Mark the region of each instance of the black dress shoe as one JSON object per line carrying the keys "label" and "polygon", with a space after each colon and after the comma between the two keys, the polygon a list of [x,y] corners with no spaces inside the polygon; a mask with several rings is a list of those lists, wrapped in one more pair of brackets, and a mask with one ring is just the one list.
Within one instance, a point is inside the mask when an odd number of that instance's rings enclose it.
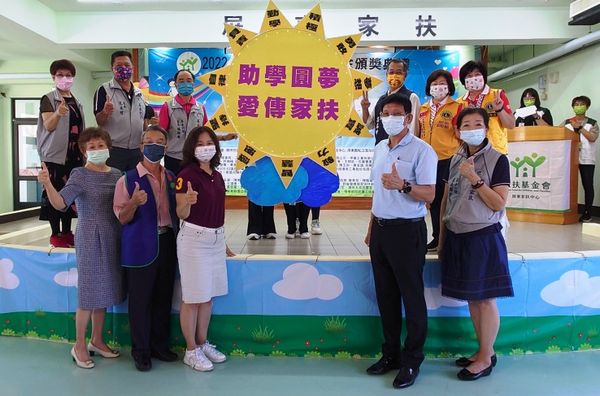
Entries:
{"label": "black dress shoe", "polygon": [[174,352],[171,351],[167,349],[159,351],[154,351],[154,349],[151,353],[151,357],[166,362],[173,362],[178,360],[178,355]]}
{"label": "black dress shoe", "polygon": [[478,379],[482,377],[488,376],[491,374],[493,366],[491,365],[485,369],[477,373],[473,373],[468,370],[467,368],[463,368],[457,375],[458,379],[464,381],[473,381]]}
{"label": "black dress shoe", "polygon": [[413,385],[419,373],[419,368],[414,369],[409,367],[404,366],[400,368],[400,369],[393,382],[393,387],[399,389],[408,387]]}
{"label": "black dress shoe", "polygon": [[[455,361],[456,366],[461,367],[468,367],[473,361],[466,357],[461,357]],[[491,361],[492,367],[495,367],[497,363],[497,357],[495,353],[493,356],[492,354]]]}
{"label": "black dress shoe", "polygon": [[144,356],[134,356],[134,358],[135,366],[137,370],[142,372],[149,371],[152,367],[152,363],[150,358],[151,357],[146,355]]}
{"label": "black dress shoe", "polygon": [[397,369],[400,367],[399,363],[397,359],[391,357],[383,356],[379,361],[372,365],[366,370],[368,374],[373,375],[382,375],[392,370]]}

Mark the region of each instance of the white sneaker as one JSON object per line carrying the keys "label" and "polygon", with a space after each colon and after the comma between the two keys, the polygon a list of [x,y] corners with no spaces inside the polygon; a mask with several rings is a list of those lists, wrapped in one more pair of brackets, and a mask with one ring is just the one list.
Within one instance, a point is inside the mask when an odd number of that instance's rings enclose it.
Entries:
{"label": "white sneaker", "polygon": [[252,234],[247,235],[247,239],[250,240],[258,240],[260,239],[260,235],[259,235],[255,233],[250,233]]}
{"label": "white sneaker", "polygon": [[309,232],[305,232],[300,235],[301,240],[302,239],[309,239],[311,235]]}
{"label": "white sneaker", "polygon": [[216,349],[216,346],[211,344],[207,341],[205,343],[200,346],[200,348],[203,353],[211,362],[216,363],[221,363],[225,361],[226,360],[226,356],[222,353]]}
{"label": "white sneaker", "polygon": [[269,233],[264,237],[267,239],[276,239],[277,234],[275,233]]}
{"label": "white sneaker", "polygon": [[202,351],[202,349],[198,347],[194,351],[190,351],[186,350],[183,362],[190,367],[195,370],[204,372],[213,370],[214,367],[212,363],[205,355]]}
{"label": "white sneaker", "polygon": [[318,219],[316,220],[312,220],[311,229],[311,234],[316,235],[320,235],[322,234],[322,230],[320,227],[320,223]]}
{"label": "white sneaker", "polygon": [[294,234],[286,233],[285,238],[288,239],[293,239],[297,236]]}

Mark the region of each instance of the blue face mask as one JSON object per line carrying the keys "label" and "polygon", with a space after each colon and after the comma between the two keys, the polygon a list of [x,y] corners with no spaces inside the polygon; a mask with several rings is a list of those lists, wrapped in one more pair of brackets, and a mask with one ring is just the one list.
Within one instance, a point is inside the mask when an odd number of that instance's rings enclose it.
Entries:
{"label": "blue face mask", "polygon": [[86,153],[87,161],[95,165],[104,165],[110,156],[109,151],[109,149],[101,149],[97,150],[92,150],[86,151]]}
{"label": "blue face mask", "polygon": [[166,146],[159,144],[154,143],[150,144],[145,144],[143,147],[143,154],[146,159],[152,163],[156,163],[160,161],[164,157],[165,153]]}
{"label": "blue face mask", "polygon": [[177,84],[176,88],[178,93],[184,96],[188,96],[192,94],[193,92],[193,83],[187,82],[182,82]]}
{"label": "blue face mask", "polygon": [[479,146],[484,140],[486,136],[486,130],[482,128],[480,129],[465,131],[460,131],[460,139],[470,146]]}

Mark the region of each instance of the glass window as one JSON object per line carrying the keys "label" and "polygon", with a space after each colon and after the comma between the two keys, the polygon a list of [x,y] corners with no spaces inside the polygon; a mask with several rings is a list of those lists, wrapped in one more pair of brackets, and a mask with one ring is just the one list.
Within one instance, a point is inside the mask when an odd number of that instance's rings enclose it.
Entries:
{"label": "glass window", "polygon": [[19,203],[23,204],[30,203],[39,203],[41,200],[42,188],[41,184],[36,181],[38,180],[19,180]]}
{"label": "glass window", "polygon": [[15,99],[14,114],[15,118],[33,118],[37,119],[39,114],[40,103],[40,99]]}
{"label": "glass window", "polygon": [[18,172],[19,176],[37,176],[39,170],[41,166],[40,160],[37,149],[37,125],[18,125],[18,147],[19,153],[18,157],[19,161],[19,167]]}

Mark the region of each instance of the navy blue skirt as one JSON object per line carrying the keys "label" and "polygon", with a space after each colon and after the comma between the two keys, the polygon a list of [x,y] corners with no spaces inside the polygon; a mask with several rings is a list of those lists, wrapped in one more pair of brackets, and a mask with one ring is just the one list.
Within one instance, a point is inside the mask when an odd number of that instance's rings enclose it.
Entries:
{"label": "navy blue skirt", "polygon": [[472,232],[457,234],[447,230],[442,253],[442,295],[461,300],[481,300],[499,297],[510,297],[514,296],[511,278],[508,267],[507,248],[503,237],[500,232],[501,228],[500,223]]}

